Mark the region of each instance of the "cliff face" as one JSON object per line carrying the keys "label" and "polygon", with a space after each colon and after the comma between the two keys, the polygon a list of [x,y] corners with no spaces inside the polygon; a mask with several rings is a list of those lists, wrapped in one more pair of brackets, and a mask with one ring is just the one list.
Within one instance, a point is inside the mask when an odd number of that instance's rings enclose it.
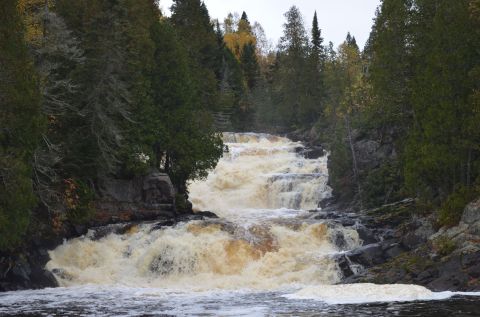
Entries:
{"label": "cliff face", "polygon": [[89,227],[93,227],[124,222],[155,220],[163,217],[167,219],[176,217],[175,200],[176,191],[168,175],[160,173],[153,173],[143,177],[136,178],[132,180],[121,180],[111,179],[105,180],[101,186],[101,197],[96,204],[96,213],[94,219],[90,222]]}
{"label": "cliff face", "polygon": [[146,176],[129,180],[107,179],[101,183],[99,197],[95,204],[95,213],[90,221],[82,225],[73,225],[65,222],[54,234],[46,221],[38,220],[35,225],[38,229],[23,247],[9,252],[0,253],[0,291],[54,287],[58,285],[52,274],[44,269],[45,264],[49,261],[48,251],[55,248],[62,243],[64,239],[68,239],[86,234],[90,230],[94,230],[96,236],[100,237],[110,232],[123,231],[131,222],[146,221],[159,221],[163,223],[174,223],[180,215],[177,212],[175,204],[176,191],[168,175],[160,173],[152,173]]}

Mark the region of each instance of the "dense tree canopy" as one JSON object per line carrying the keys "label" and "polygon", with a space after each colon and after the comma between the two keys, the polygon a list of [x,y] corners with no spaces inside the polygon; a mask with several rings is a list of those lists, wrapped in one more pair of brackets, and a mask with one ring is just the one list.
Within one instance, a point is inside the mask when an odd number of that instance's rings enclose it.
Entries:
{"label": "dense tree canopy", "polygon": [[[229,14],[222,23],[211,20],[205,3],[199,0],[174,0],[169,18],[162,15],[155,0],[5,0],[0,9],[0,250],[11,248],[21,242],[33,215],[42,213],[58,220],[85,221],[104,178],[132,178],[153,169],[168,172],[180,196],[187,197],[187,181],[205,176],[222,155],[223,145],[218,132],[229,130],[303,133],[326,145],[330,152],[330,182],[339,196],[354,201],[359,208],[370,207],[412,196],[420,199],[428,206],[441,208],[439,219],[442,224],[455,224],[464,204],[480,190],[480,0],[381,0],[366,48],[360,49],[354,35],[349,33],[337,49],[331,42],[325,45],[317,13],[312,11],[311,33],[307,31],[301,11],[293,5],[285,14],[284,31],[277,48],[273,50],[259,22],[250,21],[246,12]],[[370,155],[381,149],[385,152],[371,166],[365,167],[365,148]]]}

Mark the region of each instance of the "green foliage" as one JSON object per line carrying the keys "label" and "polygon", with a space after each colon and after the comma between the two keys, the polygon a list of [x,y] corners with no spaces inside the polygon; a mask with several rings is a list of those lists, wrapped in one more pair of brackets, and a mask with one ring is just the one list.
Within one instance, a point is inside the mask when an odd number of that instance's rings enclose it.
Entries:
{"label": "green foliage", "polygon": [[[409,99],[409,83],[412,71],[411,58],[407,46],[410,34],[410,1],[384,0],[377,14],[368,45],[364,53],[369,62],[368,80],[371,84],[375,99],[368,106],[369,125],[384,135],[391,135],[397,139],[400,144],[405,137],[406,131],[412,124],[412,114]],[[402,149],[399,144],[398,150]]]}
{"label": "green foliage", "polygon": [[31,179],[31,168],[26,164],[21,162],[5,161],[1,159],[0,164],[3,170],[4,164],[8,164],[9,168],[9,175],[5,175],[5,171],[3,171],[1,176],[3,183],[0,187],[0,250],[5,250],[13,248],[21,243],[30,222],[31,211],[36,205],[37,201],[32,191],[33,187]]}
{"label": "green foliage", "polygon": [[218,110],[218,82],[221,75],[222,57],[222,53],[217,41],[216,33],[210,19],[208,11],[204,3],[199,0],[174,0],[171,10],[172,11],[171,22],[177,33],[180,41],[186,49],[189,57],[192,79],[192,83],[197,90],[200,97],[198,101],[199,105],[202,109]]}
{"label": "green foliage", "polygon": [[40,95],[37,89],[38,82],[24,41],[24,28],[21,17],[17,8],[17,1],[6,1],[0,8],[0,14],[2,18],[0,22],[0,160],[0,250],[10,249],[18,245],[21,241],[29,223],[31,210],[35,207],[37,202],[33,191],[31,162],[33,158],[33,153],[43,129],[44,124],[43,117],[40,113]]}
{"label": "green foliage", "polygon": [[469,187],[461,186],[448,196],[448,197],[443,203],[440,209],[438,220],[439,226],[454,226],[458,224],[463,214],[463,212],[467,204],[474,200],[480,194],[474,189]]}
{"label": "green foliage", "polygon": [[386,162],[376,169],[369,172],[362,183],[362,197],[365,208],[370,208],[401,200],[404,196],[402,185],[403,185],[402,173],[397,161]]}
{"label": "green foliage", "polygon": [[[459,185],[470,186],[478,174],[472,167],[472,163],[479,159],[480,154],[475,144],[479,142],[478,125],[480,120],[470,97],[478,83],[472,81],[469,75],[479,62],[479,44],[478,35],[473,32],[475,25],[470,16],[468,1],[456,1],[452,3],[448,1],[417,0],[415,9],[412,13],[413,27],[412,35],[413,46],[412,55],[415,65],[411,99],[415,116],[415,125],[411,132],[406,148],[406,182],[411,191],[429,199],[436,198],[443,200]],[[476,122],[477,128],[472,129],[472,120]]]}
{"label": "green foliage", "polygon": [[456,248],[456,243],[450,238],[446,236],[442,236],[433,241],[433,243],[434,247],[438,253],[438,254],[442,256],[446,256],[452,253]]}

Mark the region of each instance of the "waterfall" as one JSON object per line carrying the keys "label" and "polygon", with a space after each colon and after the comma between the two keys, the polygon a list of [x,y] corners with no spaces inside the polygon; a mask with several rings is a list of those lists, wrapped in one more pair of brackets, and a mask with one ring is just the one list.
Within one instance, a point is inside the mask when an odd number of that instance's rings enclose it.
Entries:
{"label": "waterfall", "polygon": [[[327,156],[316,159],[305,159],[301,154],[304,145],[285,138],[263,134],[246,133],[242,134],[226,133],[223,138],[229,150],[206,179],[193,182],[189,185],[190,196],[196,210],[216,212],[221,218],[179,223],[171,227],[160,227],[154,223],[144,223],[129,227],[120,234],[112,233],[100,238],[93,230],[85,236],[67,242],[50,252],[51,259],[46,268],[53,272],[68,296],[70,289],[75,289],[81,298],[89,298],[91,293],[101,296],[95,301],[99,306],[113,292],[141,310],[143,306],[135,301],[143,302],[150,296],[161,298],[163,305],[173,300],[188,300],[192,304],[187,313],[195,315],[204,309],[196,310],[199,296],[210,304],[221,301],[224,308],[235,302],[234,315],[248,315],[264,306],[262,299],[251,308],[250,294],[256,294],[253,298],[275,299],[269,306],[270,311],[275,311],[277,301],[295,301],[295,309],[304,309],[300,300],[317,300],[330,304],[385,301],[446,299],[456,294],[451,292],[433,293],[422,287],[411,285],[376,285],[370,284],[336,285],[342,278],[336,259],[345,251],[359,247],[362,243],[356,230],[328,220],[316,220],[311,209],[316,209],[321,200],[332,195],[328,184]],[[214,312],[223,311],[215,305]],[[165,311],[179,312],[177,308]],[[129,299],[133,291],[134,299]]]}
{"label": "waterfall", "polygon": [[46,268],[54,272],[61,285],[70,286],[89,284],[109,285],[116,284],[135,286],[201,290],[216,289],[255,289],[270,290],[301,285],[335,284],[341,277],[332,256],[342,250],[333,243],[336,232],[341,231],[347,242],[346,250],[361,245],[356,230],[336,226],[310,219],[308,210],[316,208],[321,200],[332,195],[328,184],[327,156],[316,159],[306,159],[298,153],[304,145],[280,137],[263,134],[242,134],[226,133],[223,138],[229,150],[206,179],[194,182],[189,185],[190,196],[196,210],[209,210],[218,214],[221,219],[177,224],[173,227],[159,230],[152,224],[140,224],[123,235],[111,234],[97,241],[90,235],[67,242],[50,253],[51,259]]}

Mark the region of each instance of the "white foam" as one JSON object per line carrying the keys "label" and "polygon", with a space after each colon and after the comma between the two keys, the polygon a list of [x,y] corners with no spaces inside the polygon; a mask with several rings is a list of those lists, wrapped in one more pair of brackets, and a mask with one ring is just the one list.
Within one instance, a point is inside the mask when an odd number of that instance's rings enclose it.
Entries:
{"label": "white foam", "polygon": [[306,287],[292,294],[283,296],[290,299],[302,300],[306,299],[311,300],[321,301],[331,305],[338,304],[359,304],[379,302],[400,302],[419,301],[442,300],[450,298],[455,295],[472,296],[480,296],[480,293],[450,292],[433,292],[424,287],[416,285],[394,284],[388,285],[366,284],[347,284],[343,285],[333,285],[311,286]]}

